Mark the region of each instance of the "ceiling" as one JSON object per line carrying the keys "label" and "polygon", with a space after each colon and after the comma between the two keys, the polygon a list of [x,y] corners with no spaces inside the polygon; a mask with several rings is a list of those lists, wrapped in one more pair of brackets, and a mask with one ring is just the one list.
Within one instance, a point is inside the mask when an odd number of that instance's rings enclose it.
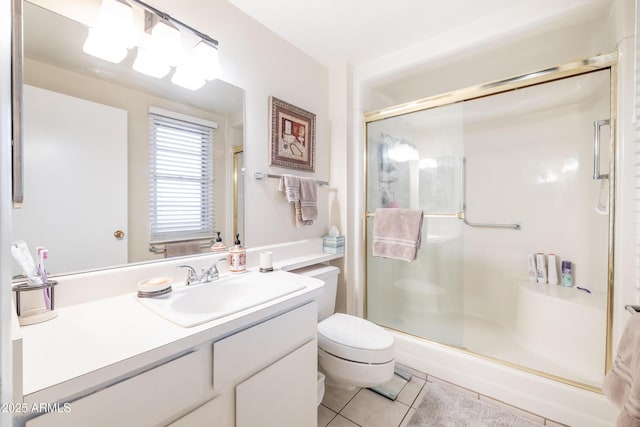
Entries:
{"label": "ceiling", "polygon": [[553,29],[568,23],[576,23],[590,19],[611,6],[614,0],[446,0],[377,0],[373,2],[369,0],[228,0],[235,6],[325,66],[344,63],[357,65],[419,43],[431,40],[442,44],[442,35],[448,35],[447,39],[466,39],[471,44],[476,37],[481,39],[485,32],[506,37],[518,30]]}

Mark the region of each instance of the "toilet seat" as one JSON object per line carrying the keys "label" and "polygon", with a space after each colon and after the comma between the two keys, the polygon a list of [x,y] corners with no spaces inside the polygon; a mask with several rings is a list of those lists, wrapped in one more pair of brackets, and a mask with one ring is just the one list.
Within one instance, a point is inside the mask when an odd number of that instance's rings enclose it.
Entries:
{"label": "toilet seat", "polygon": [[350,361],[367,364],[383,364],[394,360],[393,337],[389,332],[369,321],[354,316],[337,313],[330,316],[318,324],[318,344],[319,348],[334,356]]}

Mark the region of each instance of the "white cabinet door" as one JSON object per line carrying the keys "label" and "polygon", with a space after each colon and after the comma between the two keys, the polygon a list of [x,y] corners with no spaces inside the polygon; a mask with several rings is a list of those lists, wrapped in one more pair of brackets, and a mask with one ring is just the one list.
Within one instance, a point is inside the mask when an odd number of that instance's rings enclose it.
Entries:
{"label": "white cabinet door", "polygon": [[317,422],[317,340],[314,339],[241,383],[236,388],[236,427],[306,427],[315,426]]}

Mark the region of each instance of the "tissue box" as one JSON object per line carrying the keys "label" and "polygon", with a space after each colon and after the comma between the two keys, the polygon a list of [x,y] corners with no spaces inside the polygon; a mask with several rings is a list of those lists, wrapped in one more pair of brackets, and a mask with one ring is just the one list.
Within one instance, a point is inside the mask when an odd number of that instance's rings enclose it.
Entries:
{"label": "tissue box", "polygon": [[333,254],[344,254],[345,239],[344,236],[327,236],[329,235],[323,237],[323,252]]}

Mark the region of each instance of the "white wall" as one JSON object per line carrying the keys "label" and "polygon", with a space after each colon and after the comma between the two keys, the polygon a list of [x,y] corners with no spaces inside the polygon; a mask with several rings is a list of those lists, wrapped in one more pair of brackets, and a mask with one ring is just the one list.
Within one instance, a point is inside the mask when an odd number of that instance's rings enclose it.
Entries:
{"label": "white wall", "polygon": [[[277,180],[269,179],[257,182],[253,178],[253,172],[292,173],[324,180],[330,180],[330,154],[331,138],[329,124],[328,85],[328,73],[327,69],[277,36],[224,0],[186,0],[179,2],[168,0],[155,0],[148,3],[220,41],[220,59],[224,72],[222,79],[246,90],[244,129],[245,134],[246,198],[246,238],[242,241],[249,247],[317,237],[325,233],[329,226],[328,187],[320,187],[318,194],[320,200],[318,221],[311,226],[296,228],[293,219],[292,207],[283,200],[283,195],[277,191]],[[316,114],[316,163],[315,174],[269,166],[269,96],[274,96]]]}

